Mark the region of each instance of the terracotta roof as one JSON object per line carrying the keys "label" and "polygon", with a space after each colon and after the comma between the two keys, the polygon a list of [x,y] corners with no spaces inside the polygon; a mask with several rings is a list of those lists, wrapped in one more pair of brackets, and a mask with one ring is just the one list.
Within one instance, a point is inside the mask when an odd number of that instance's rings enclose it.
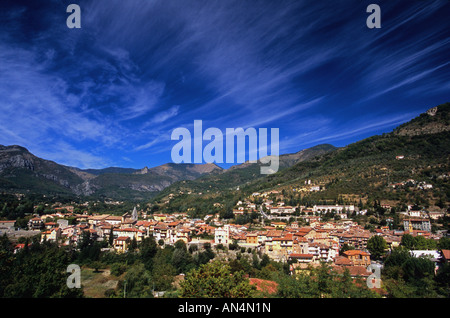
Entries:
{"label": "terracotta roof", "polygon": [[350,267],[344,266],[336,266],[332,269],[335,270],[335,271],[340,273],[344,272],[345,269],[348,269],[350,276],[355,277],[367,277],[371,275],[371,272],[367,271],[366,267],[362,266],[348,266]]}
{"label": "terracotta roof", "polygon": [[292,241],[293,239],[294,238],[287,236],[283,236],[285,237],[276,237],[271,240],[275,241]]}
{"label": "terracotta roof", "polygon": [[335,265],[342,266],[351,266],[353,264],[348,258],[341,256],[337,256],[335,259]]}
{"label": "terracotta roof", "polygon": [[357,255],[369,256],[370,254],[366,252],[359,250],[348,250],[343,253],[348,256]]}
{"label": "terracotta roof", "polygon": [[301,254],[293,253],[289,255],[289,257],[294,258],[300,258],[309,259],[314,257],[314,255],[312,254]]}
{"label": "terracotta roof", "polygon": [[301,236],[296,236],[295,238],[294,236],[294,241],[299,242],[297,243],[304,242],[308,242],[308,241],[305,237]]}
{"label": "terracotta roof", "polygon": [[109,217],[109,215],[91,215],[93,216],[89,216],[88,219],[93,220],[100,220],[105,219]]}
{"label": "terracotta roof", "polygon": [[442,252],[443,256],[447,261],[450,260],[450,250],[444,250],[443,248]]}
{"label": "terracotta roof", "polygon": [[281,237],[282,235],[282,231],[280,230],[269,230],[267,234],[265,235],[268,237]]}
{"label": "terracotta roof", "polygon": [[136,226],[142,226],[146,227],[150,226],[154,224],[156,224],[156,223],[148,221],[138,221],[136,224]]}
{"label": "terracotta roof", "polygon": [[140,230],[133,228],[125,228],[121,229],[116,229],[117,232],[137,232]]}
{"label": "terracotta roof", "polygon": [[109,216],[104,219],[109,220],[114,220],[121,221],[122,219],[122,217],[120,216]]}

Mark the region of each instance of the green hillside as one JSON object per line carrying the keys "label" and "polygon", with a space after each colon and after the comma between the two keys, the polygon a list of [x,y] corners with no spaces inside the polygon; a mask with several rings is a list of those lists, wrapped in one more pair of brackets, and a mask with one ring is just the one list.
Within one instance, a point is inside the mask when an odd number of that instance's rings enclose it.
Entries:
{"label": "green hillside", "polygon": [[44,178],[28,170],[24,169],[17,168],[15,169],[9,169],[3,173],[0,179],[0,183],[2,191],[14,192],[21,193],[40,193],[56,195],[62,195],[73,194],[71,189],[51,179]]}
{"label": "green hillside", "polygon": [[[252,193],[273,190],[283,191],[292,204],[311,204],[321,202],[335,203],[344,202],[352,203],[389,201],[399,205],[414,204],[432,208],[442,208],[449,205],[450,197],[449,171],[450,163],[450,138],[449,121],[450,103],[445,103],[396,128],[393,132],[368,138],[339,149],[335,148],[325,147],[323,152],[317,152],[317,147],[307,156],[296,163],[268,176],[259,174],[259,166],[255,164],[227,170],[223,174],[203,177],[193,181],[180,181],[163,190],[153,201],[167,211],[186,211],[190,206],[196,214],[216,212],[228,213],[237,200],[245,198]],[[309,184],[319,186],[321,191],[300,191],[297,189],[308,188]],[[213,208],[214,203],[220,203],[222,208]]]}
{"label": "green hillside", "polygon": [[192,180],[204,175],[212,175],[223,172],[221,168],[213,164],[198,165],[194,164],[167,164],[151,168],[135,169],[113,167],[102,169],[88,169],[84,170],[66,166],[34,156],[25,148],[17,145],[9,146],[0,146],[0,191],[7,193],[38,194],[43,195],[60,195],[93,199],[132,200],[136,201],[149,200],[166,187],[179,180]]}
{"label": "green hillside", "polygon": [[27,193],[62,194],[73,193],[73,188],[83,182],[83,179],[68,168],[51,161],[39,158],[30,153],[27,149],[16,145],[12,146],[0,146],[0,191],[9,191]]}
{"label": "green hillside", "polygon": [[[287,169],[268,177],[262,182],[250,186],[255,191],[274,188],[286,188],[300,187],[306,180],[310,180],[314,183],[323,185],[325,190],[313,195],[316,199],[335,199],[339,195],[351,194],[359,196],[369,196],[374,199],[383,199],[398,200],[411,203],[417,201],[426,205],[431,205],[440,201],[448,202],[450,198],[450,191],[448,179],[450,154],[450,140],[449,121],[450,103],[438,106],[436,115],[423,114],[409,122],[400,126],[391,133],[371,137],[309,161],[299,163]],[[418,183],[431,184],[433,189],[429,191],[419,189]],[[393,188],[395,184],[411,180],[415,180],[397,190]]]}
{"label": "green hillside", "polygon": [[[260,169],[262,165],[260,162],[256,163],[249,163],[247,162],[230,168],[222,173],[203,176],[194,180],[184,180],[177,182],[163,190],[157,197],[158,200],[171,193],[189,192],[196,193],[214,193],[220,195],[225,191],[232,191],[242,187],[265,179],[265,175],[261,174]],[[289,168],[296,163],[310,160],[336,150],[337,148],[329,144],[325,144],[305,149],[293,154],[284,154],[279,157],[279,171]]]}

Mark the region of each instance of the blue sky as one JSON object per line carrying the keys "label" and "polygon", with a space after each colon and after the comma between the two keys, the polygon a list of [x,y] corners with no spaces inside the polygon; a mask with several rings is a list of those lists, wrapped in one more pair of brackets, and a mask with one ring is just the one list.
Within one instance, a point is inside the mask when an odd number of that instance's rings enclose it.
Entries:
{"label": "blue sky", "polygon": [[[432,107],[450,100],[450,1],[380,0],[344,0],[340,1],[204,0],[149,0],[41,1],[1,0],[0,8],[0,145],[23,145],[37,156],[79,168],[100,168],[115,166],[139,168],[156,166],[171,161],[170,151],[176,142],[170,140],[171,131],[179,126],[192,129],[194,120],[202,120],[204,129],[215,126],[225,132],[225,128],[280,128],[280,153],[290,153],[323,143],[344,146],[372,135],[387,132]],[[72,2],[81,6],[81,29],[68,29],[66,8]],[[381,7],[381,29],[368,29],[366,8],[372,2]]]}

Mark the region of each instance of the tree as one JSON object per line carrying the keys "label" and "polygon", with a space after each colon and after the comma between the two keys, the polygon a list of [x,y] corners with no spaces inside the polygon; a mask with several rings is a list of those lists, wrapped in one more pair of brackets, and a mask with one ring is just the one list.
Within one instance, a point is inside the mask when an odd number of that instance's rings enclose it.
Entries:
{"label": "tree", "polygon": [[152,280],[155,286],[155,290],[164,291],[171,289],[174,277],[177,273],[177,270],[172,263],[174,252],[175,249],[171,246],[166,246],[166,248],[158,250],[153,260],[152,273]]}
{"label": "tree", "polygon": [[[391,297],[397,298],[398,297],[435,297],[439,294],[446,295],[446,287],[442,280],[434,278],[434,263],[428,259],[422,257],[416,258],[412,256],[406,247],[401,247],[393,250],[386,259],[385,263],[385,267],[382,273],[384,277],[383,283]],[[442,278],[446,279],[444,275],[438,278]]]}
{"label": "tree", "polygon": [[268,255],[264,253],[262,256],[260,264],[260,268],[261,266],[262,268],[270,264],[270,259]]}
{"label": "tree", "polygon": [[315,267],[315,275],[317,279],[317,286],[321,297],[328,295],[331,291],[332,281],[332,276],[330,272],[330,266],[326,263],[322,262],[316,269]]}
{"label": "tree", "polygon": [[129,298],[149,298],[153,297],[152,290],[152,284],[151,277],[149,273],[145,268],[144,264],[137,262],[130,267],[127,272],[124,279],[121,283],[118,296],[122,296],[122,294]]}
{"label": "tree", "polygon": [[110,232],[108,242],[109,246],[112,247],[114,242],[114,235],[113,228],[111,225]]}
{"label": "tree", "polygon": [[414,238],[414,248],[420,250],[425,250],[436,249],[437,247],[437,243],[435,240],[431,239],[426,239],[425,237],[421,236],[417,236],[415,237]]}
{"label": "tree", "polygon": [[446,250],[450,249],[450,238],[444,237],[443,237],[439,239],[438,245],[439,249],[446,249]]}
{"label": "tree", "polygon": [[387,244],[383,237],[382,237],[378,235],[373,235],[367,242],[367,248],[371,254],[371,255],[374,259],[378,259],[382,257],[385,253],[385,251],[387,248]]}
{"label": "tree", "polygon": [[333,270],[326,262],[317,267],[311,267],[306,271],[296,274],[292,276],[288,275],[279,275],[276,279],[279,285],[277,289],[278,296],[285,298],[345,298],[349,297],[354,298],[361,298],[365,297],[369,298],[378,297],[376,293],[367,288],[366,284],[359,280],[355,283],[347,268],[344,272]]}
{"label": "tree", "polygon": [[401,241],[401,245],[405,247],[410,250],[414,249],[415,241],[413,236],[409,234],[404,234],[402,237]]}
{"label": "tree", "polygon": [[117,277],[123,274],[127,269],[127,265],[119,263],[114,263],[110,265],[110,271],[111,275],[117,276]]}
{"label": "tree", "polygon": [[320,296],[317,281],[311,278],[312,277],[305,273],[300,273],[293,276],[278,274],[276,280],[278,284],[277,293],[278,296],[284,298],[319,298]]}
{"label": "tree", "polygon": [[397,281],[403,277],[403,271],[402,267],[405,262],[411,257],[411,255],[408,249],[404,247],[398,247],[391,250],[385,260],[384,265],[383,274],[387,279],[391,278]]}
{"label": "tree", "polygon": [[12,282],[13,278],[11,274],[14,268],[14,261],[13,246],[7,236],[5,232],[4,235],[0,237],[0,296],[3,296],[5,287]]}
{"label": "tree", "polygon": [[436,277],[436,282],[439,289],[439,293],[443,295],[448,298],[449,296],[450,298],[450,263],[445,263],[447,264],[442,265],[438,271]]}
{"label": "tree", "polygon": [[405,262],[402,267],[404,272],[404,276],[407,281],[411,281],[421,279],[427,277],[433,276],[435,267],[432,261],[423,257],[410,257]]}
{"label": "tree", "polygon": [[84,230],[81,235],[81,239],[78,245],[78,246],[81,252],[82,251],[89,246],[92,245],[93,241],[91,238],[90,232],[88,230]]}
{"label": "tree", "polygon": [[59,247],[52,243],[47,242],[42,244],[34,241],[28,252],[22,251],[16,254],[14,258],[6,259],[12,265],[9,272],[9,279],[6,283],[4,280],[0,281],[5,287],[1,296],[8,298],[38,298],[55,297],[59,298],[78,297],[83,297],[83,293],[82,289],[76,288],[69,289],[66,283],[67,279],[66,271],[68,264],[73,263],[74,259],[73,255],[68,250]]}
{"label": "tree", "polygon": [[180,296],[186,298],[247,298],[252,296],[256,288],[250,284],[248,279],[244,277],[244,272],[242,271],[234,272],[232,275],[230,265],[215,261],[214,262],[202,265],[197,269],[192,270],[186,275],[185,279],[181,284],[181,292]]}
{"label": "tree", "polygon": [[104,269],[106,266],[102,262],[98,261],[95,261],[90,264],[90,267],[94,269],[94,272],[98,273],[100,269]]}
{"label": "tree", "polygon": [[139,249],[139,258],[143,263],[145,266],[147,270],[151,271],[153,266],[153,259],[157,252],[158,248],[155,238],[153,236],[149,236],[151,237],[144,238],[140,244]]}
{"label": "tree", "polygon": [[228,247],[230,251],[231,250],[235,250],[239,248],[239,246],[237,242],[237,240],[233,239],[232,243],[230,243]]}
{"label": "tree", "polygon": [[398,247],[391,250],[390,254],[386,257],[385,262],[385,267],[388,268],[386,267],[402,266],[411,256],[410,252],[406,248]]}
{"label": "tree", "polygon": [[192,256],[188,251],[185,242],[181,240],[178,240],[175,244],[175,249],[172,255],[172,257],[171,264],[176,268],[178,273],[183,273],[189,271],[194,265]]}
{"label": "tree", "polygon": [[135,235],[131,241],[129,248],[130,251],[135,251],[137,248],[137,241]]}

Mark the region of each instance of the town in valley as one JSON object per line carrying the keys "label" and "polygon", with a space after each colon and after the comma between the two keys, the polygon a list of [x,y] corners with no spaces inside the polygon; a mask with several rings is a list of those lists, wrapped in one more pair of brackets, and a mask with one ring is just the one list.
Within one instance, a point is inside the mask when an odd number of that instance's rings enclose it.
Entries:
{"label": "town in valley", "polygon": [[[342,274],[345,270],[353,278],[373,287],[373,282],[378,281],[373,290],[379,296],[387,296],[388,292],[382,286],[381,276],[374,276],[371,264],[383,269],[384,262],[391,252],[402,248],[407,250],[413,258],[424,258],[433,264],[433,275],[437,274],[441,267],[447,266],[450,258],[447,231],[441,229],[442,220],[448,217],[446,211],[431,211],[418,206],[404,206],[405,210],[399,210],[388,204],[381,204],[376,208],[364,208],[361,204],[315,204],[311,206],[291,205],[284,195],[286,191],[271,190],[264,192],[256,192],[234,203],[231,217],[223,218],[220,213],[208,213],[203,218],[193,217],[187,212],[162,213],[152,208],[152,204],[137,204],[131,209],[122,213],[95,212],[89,211],[96,203],[64,203],[45,204],[45,214],[42,205],[33,207],[38,213],[31,213],[18,223],[14,220],[0,220],[1,236],[7,236],[14,245],[14,254],[19,253],[33,244],[53,244],[61,248],[69,247],[77,250],[88,237],[91,242],[98,242],[101,252],[123,255],[139,250],[144,240],[151,238],[158,245],[158,249],[164,249],[181,244],[193,254],[206,250],[215,251],[204,263],[216,261],[226,263],[247,257],[249,263],[261,262],[283,264],[288,275],[294,277],[326,264],[333,273]],[[259,290],[267,291],[269,284],[272,289],[272,296],[276,294],[277,283],[269,279],[262,279],[246,274],[247,279]],[[313,184],[308,180],[303,188],[291,188],[292,192],[321,191],[321,187]],[[173,274],[173,280],[182,281],[187,273],[178,272]],[[152,291],[152,297],[164,297],[165,291]],[[111,202],[105,206],[121,206],[122,202]],[[381,246],[371,243],[376,237],[382,242]],[[215,203],[214,208],[220,208],[221,203]],[[105,264],[93,267],[108,268]],[[408,246],[409,241],[416,242]],[[174,198],[173,193],[167,198]]]}

